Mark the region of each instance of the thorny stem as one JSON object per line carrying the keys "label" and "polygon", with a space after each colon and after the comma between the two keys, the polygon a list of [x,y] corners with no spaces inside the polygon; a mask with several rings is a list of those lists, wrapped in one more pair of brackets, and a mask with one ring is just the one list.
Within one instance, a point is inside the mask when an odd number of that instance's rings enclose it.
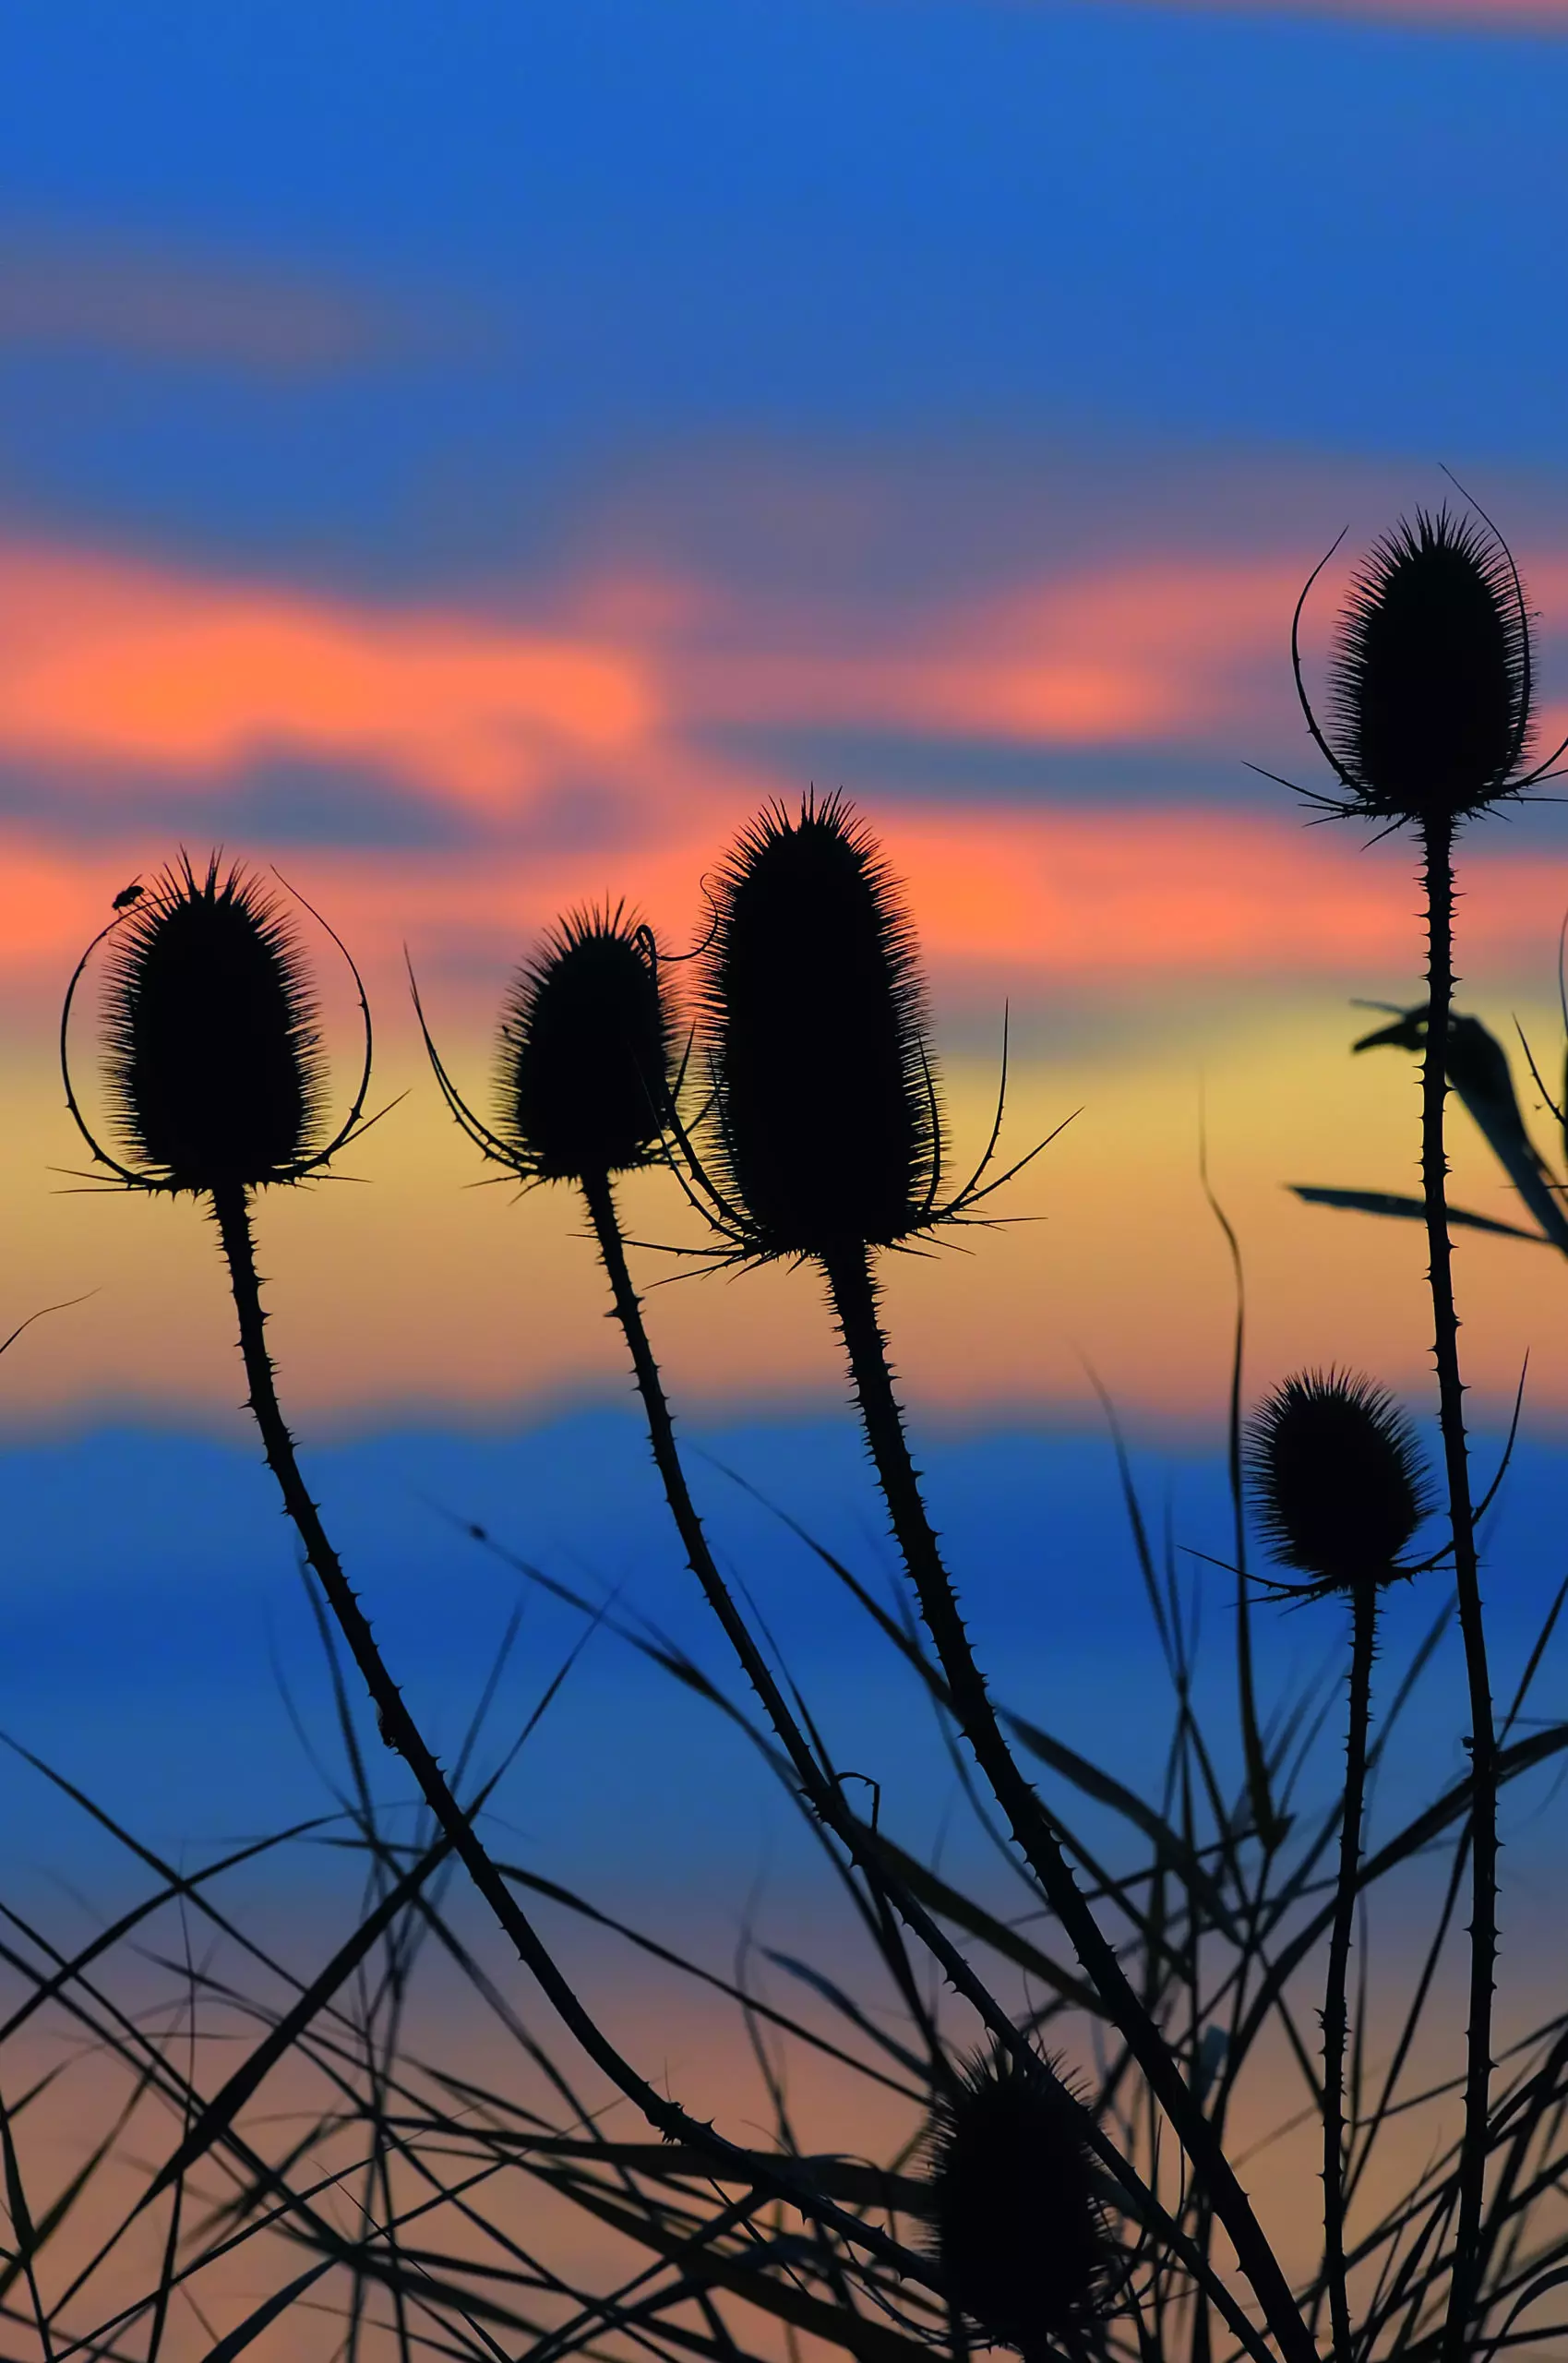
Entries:
{"label": "thorny stem", "polygon": [[580,1183],[610,1286],[614,1313],[627,1342],[657,1470],[689,1566],[718,1619],[816,1810],[832,1820],[831,1776],[825,1775],[721,1577],[687,1484],[668,1403],[629,1272],[611,1181],[607,1173],[583,1175]]}
{"label": "thorny stem", "polygon": [[[655,1462],[688,1563],[786,1752],[811,1807],[839,1840],[880,1900],[884,1896],[998,2041],[1023,2053],[1028,2043],[1001,2010],[966,1958],[899,1880],[890,1878],[869,1834],[846,1806],[831,1771],[820,1765],[738,1612],[716,1565],[685,1478],[666,1396],[628,1268],[611,1180],[604,1174],[582,1176],[581,1185],[611,1289],[614,1312],[628,1344]],[[1206,2262],[1167,2218],[1160,2225],[1173,2249],[1207,2290],[1243,2345],[1256,2352],[1256,2333],[1219,2280],[1205,2271]],[[1093,2121],[1085,2129],[1098,2153],[1141,2211],[1153,2221],[1159,2217],[1158,2202]]]}
{"label": "thorny stem", "polygon": [[1081,1892],[1039,1799],[1018,1768],[1004,1740],[974,1655],[925,1505],[892,1386],[868,1251],[858,1243],[824,1259],[824,1267],[868,1443],[893,1529],[951,1691],[960,1724],[1023,1852],[1086,1973],[1094,1983],[1210,2197],[1261,2306],[1279,2352],[1292,2363],[1317,2363],[1315,2345],[1277,2261],[1209,2120],[1186,2084],[1171,2052],[1131,1987],[1114,1949]]}
{"label": "thorny stem", "polygon": [[1429,930],[1429,1004],[1422,1073],[1422,1173],[1439,1403],[1460,1622],[1469,1688],[1473,1790],[1469,2007],[1464,2128],[1458,2163],[1458,2207],[1449,2302],[1442,2349],[1442,2363],[1465,2363],[1478,2280],[1489,2128],[1492,1998],[1497,1943],[1497,1772],[1495,1738],[1470,1490],[1447,1208],[1444,1117],[1448,1038],[1453,998],[1453,822],[1446,818],[1423,823],[1424,882]]}
{"label": "thorny stem", "polygon": [[390,1674],[299,1470],[293,1438],[281,1412],[269,1353],[247,1196],[242,1188],[213,1192],[212,1206],[231,1278],[251,1409],[286,1509],[376,1707],[384,1739],[403,1757],[441,1828],[522,1962],[592,2062],[636,2105],[655,2131],[668,2141],[694,2146],[754,2185],[879,2258],[889,2268],[936,2287],[938,2278],[922,2259],[814,2192],[785,2159],[775,2165],[741,2151],[651,2087],[620,2055],[579,2000],[458,1803]]}
{"label": "thorny stem", "polygon": [[1323,2001],[1323,2210],[1325,2266],[1335,2363],[1351,2363],[1352,2351],[1345,2245],[1345,2157],[1344,2068],[1346,2045],[1347,1974],[1357,1897],[1366,1782],[1371,1689],[1378,1603],[1375,1583],[1358,1584],[1351,1600],[1353,1618],[1346,1779],[1343,1803],[1338,1875]]}

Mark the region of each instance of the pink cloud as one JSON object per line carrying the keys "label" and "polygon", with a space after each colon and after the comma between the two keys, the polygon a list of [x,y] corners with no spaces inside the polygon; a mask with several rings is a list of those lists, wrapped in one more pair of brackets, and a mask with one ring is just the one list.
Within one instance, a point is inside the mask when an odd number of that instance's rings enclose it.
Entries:
{"label": "pink cloud", "polygon": [[692,587],[609,573],[532,618],[449,606],[393,607],[277,589],[113,556],[0,544],[0,755],[34,765],[204,785],[278,752],[373,768],[435,798],[495,815],[520,810],[589,762],[636,790],[652,761],[713,726],[869,728],[1071,745],[1141,745],[1207,735],[1233,718],[1247,668],[1275,659],[1299,571],[1296,561],[1196,559],[1093,570],[886,626],[876,618],[780,618]]}
{"label": "pink cloud", "polygon": [[[1139,556],[911,613],[784,617],[713,587],[612,569],[517,610],[337,599],[111,556],[0,544],[0,761],[46,775],[63,808],[90,799],[93,852],[62,844],[38,810],[0,867],[0,960],[40,976],[74,954],[131,872],[163,853],[138,817],[148,778],[203,791],[278,752],[367,770],[464,812],[473,825],[456,848],[315,847],[283,866],[308,874],[354,944],[390,975],[404,940],[459,983],[511,959],[567,903],[629,894],[675,942],[700,927],[702,880],[748,811],[804,784],[759,755],[715,750],[715,726],[831,731],[834,726],[1111,747],[1246,746],[1268,680],[1268,725],[1297,727],[1282,652],[1303,569],[1299,555]],[[1282,793],[1275,810],[1030,809],[902,800],[893,794],[874,806],[939,977],[1095,978],[1363,974],[1410,964],[1410,894],[1406,865],[1362,856],[1355,831],[1305,831]],[[1553,941],[1564,886],[1551,865],[1477,846],[1465,921],[1473,955],[1507,963],[1520,941]],[[1549,551],[1527,570],[1533,601],[1552,621],[1568,617],[1568,563]],[[585,778],[608,792],[616,821],[586,848],[569,813]],[[520,852],[513,823],[543,814]]]}
{"label": "pink cloud", "polygon": [[1298,561],[1197,558],[1184,561],[1134,561],[1011,590],[904,627],[895,640],[869,618],[856,639],[796,622],[796,644],[739,645],[733,626],[717,645],[676,653],[673,661],[684,702],[708,720],[798,725],[803,721],[1071,744],[1143,743],[1206,731],[1234,704],[1234,683],[1249,664],[1279,653],[1282,614],[1287,619],[1301,581]]}
{"label": "pink cloud", "polygon": [[[1299,553],[1140,556],[916,608],[779,611],[742,592],[611,565],[575,585],[508,606],[380,605],[34,543],[0,544],[0,758],[73,774],[207,786],[278,753],[377,772],[434,799],[499,819],[592,774],[634,806],[664,794],[723,793],[713,761],[698,743],[715,728],[880,731],[1068,747],[1239,744],[1291,714],[1283,656],[1304,565]],[[1568,618],[1568,563],[1550,552],[1527,570],[1532,600],[1553,624]],[[1320,633],[1334,603],[1328,587],[1309,623]]]}

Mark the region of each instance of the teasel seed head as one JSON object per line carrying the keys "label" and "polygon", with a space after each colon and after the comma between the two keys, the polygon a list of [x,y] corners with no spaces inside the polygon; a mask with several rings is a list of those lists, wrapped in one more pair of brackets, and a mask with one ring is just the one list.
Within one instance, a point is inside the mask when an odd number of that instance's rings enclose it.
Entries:
{"label": "teasel seed head", "polygon": [[929,1219],[940,1162],[940,1122],[925,1047],[926,1014],[913,929],[871,832],[843,798],[805,798],[796,818],[774,804],[742,834],[719,882],[703,983],[713,1103],[709,1140],[719,1183],[738,1210],[752,1253],[829,1256],[844,1248],[894,1244]]}
{"label": "teasel seed head", "polygon": [[1502,538],[1479,520],[1456,518],[1445,508],[1401,521],[1375,544],[1355,579],[1340,621],[1331,670],[1331,726],[1326,737],[1307,718],[1351,796],[1345,810],[1368,817],[1450,826],[1526,786],[1538,774],[1519,771],[1533,719],[1529,616],[1514,563]]}
{"label": "teasel seed head", "polygon": [[575,910],[558,924],[515,981],[501,1026],[499,1049],[500,1137],[521,1167],[540,1179],[577,1181],[645,1165],[658,1151],[671,1101],[671,1028],[651,934],[622,904],[612,909]]}
{"label": "teasel seed head", "polygon": [[206,1193],[258,1187],[291,1179],[320,1146],[324,1095],[323,1056],[316,1002],[295,933],[278,902],[237,865],[221,876],[216,853],[199,877],[186,856],[163,871],[113,930],[107,959],[103,1002],[108,1099],[132,1164],[126,1176],[156,1189]]}
{"label": "teasel seed head", "polygon": [[951,2300],[989,2340],[1016,2348],[1033,2363],[1063,2336],[1091,2320],[1103,2296],[1110,2248],[1095,2186],[1083,2107],[1051,2063],[1024,2061],[1000,2045],[964,2067],[952,2089],[934,2105],[928,2141],[935,2245]]}
{"label": "teasel seed head", "polygon": [[1254,1507],[1272,1556],[1308,1578],[1297,1590],[1302,1596],[1377,1589],[1399,1574],[1398,1559],[1432,1505],[1419,1448],[1407,1415],[1384,1389],[1366,1378],[1332,1370],[1294,1374],[1263,1401],[1247,1424],[1246,1459]]}

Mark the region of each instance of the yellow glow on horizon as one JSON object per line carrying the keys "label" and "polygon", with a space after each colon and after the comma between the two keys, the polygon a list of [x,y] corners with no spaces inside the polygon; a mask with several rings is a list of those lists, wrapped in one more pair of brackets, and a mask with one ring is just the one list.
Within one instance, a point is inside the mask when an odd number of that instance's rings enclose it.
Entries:
{"label": "yellow glow on horizon", "polygon": [[[1288,1182],[1415,1190],[1416,1063],[1394,1051],[1348,1057],[1356,1014],[1325,1001],[1191,1019],[1191,1032],[1151,1009],[1149,1037],[1050,1059],[1037,1041],[1014,1059],[1003,1159],[1067,1122],[1060,1137],[991,1205],[999,1228],[937,1234],[930,1255],[883,1258],[894,1355],[916,1416],[1081,1411],[1093,1402],[1085,1359],[1128,1413],[1215,1424],[1224,1403],[1233,1312],[1227,1253],[1198,1182],[1199,1108],[1206,1108],[1211,1178],[1243,1242],[1249,1294],[1251,1373],[1255,1385],[1301,1363],[1346,1361],[1425,1399],[1429,1337],[1420,1227],[1304,1206],[1287,1193]],[[319,1421],[510,1419],[581,1393],[619,1397],[628,1385],[582,1213],[570,1191],[488,1186],[401,1035],[389,1052],[383,1091],[410,1095],[341,1164],[347,1178],[264,1197],[257,1223],[286,1398]],[[9,1070],[2,1188],[10,1212],[6,1322],[90,1289],[90,1300],[30,1328],[0,1367],[5,1422],[15,1430],[108,1407],[225,1422],[242,1393],[225,1288],[209,1226],[190,1204],[76,1193],[54,1169],[84,1164],[48,1069],[30,1063]],[[677,1401],[706,1409],[842,1395],[834,1339],[811,1274],[777,1269],[649,1285],[683,1269],[668,1257],[637,1254],[652,1334]],[[1458,1276],[1466,1365],[1478,1414],[1497,1413],[1511,1398],[1526,1349],[1536,1407],[1568,1404],[1568,1352],[1558,1293],[1568,1277],[1550,1250],[1460,1233]],[[990,1124],[995,1071],[967,1055],[945,1070],[955,1176],[977,1156]],[[700,1234],[668,1177],[651,1173],[623,1185],[624,1223],[633,1239],[693,1243]],[[1507,1221],[1520,1212],[1467,1119],[1454,1113],[1454,1202]],[[454,1043],[455,1069],[483,1094],[488,1055]],[[1555,1021],[1538,1010],[1532,1031],[1549,1043]]]}

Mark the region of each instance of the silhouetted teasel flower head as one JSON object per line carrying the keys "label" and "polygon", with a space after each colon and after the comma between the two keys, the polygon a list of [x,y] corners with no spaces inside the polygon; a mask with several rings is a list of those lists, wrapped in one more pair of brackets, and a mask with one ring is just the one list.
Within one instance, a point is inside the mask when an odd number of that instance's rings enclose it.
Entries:
{"label": "silhouetted teasel flower head", "polygon": [[1408,1417],[1386,1391],[1365,1377],[1332,1371],[1293,1374],[1264,1400],[1247,1423],[1246,1461],[1254,1508],[1272,1555],[1308,1579],[1293,1589],[1299,1596],[1375,1589],[1400,1575],[1399,1557],[1432,1505],[1419,1448]]}
{"label": "silhouetted teasel flower head", "polygon": [[1533,720],[1533,672],[1529,609],[1513,557],[1502,538],[1482,519],[1455,518],[1445,507],[1434,513],[1419,510],[1377,541],[1355,576],[1338,627],[1331,666],[1329,723],[1321,726],[1303,688],[1299,620],[1316,571],[1299,602],[1292,642],[1298,689],[1310,730],[1347,793],[1334,807],[1347,816],[1450,826],[1529,787],[1556,762],[1561,748],[1533,771],[1521,771]]}
{"label": "silhouetted teasel flower head", "polygon": [[156,1184],[174,1191],[253,1188],[285,1178],[319,1146],[324,1079],[317,1011],[297,940],[279,904],[237,867],[221,876],[216,855],[199,877],[186,858],[163,872],[113,934],[103,990],[106,1083],[114,1122],[135,1168]]}
{"label": "silhouetted teasel flower head", "polygon": [[520,1169],[539,1179],[579,1180],[643,1166],[658,1152],[671,1101],[671,1034],[651,934],[622,906],[611,910],[580,910],[563,919],[516,979],[501,1026],[499,1050],[500,1134]]}
{"label": "silhouetted teasel flower head", "polygon": [[[371,1065],[371,1033],[363,986],[349,959],[365,1023],[365,1065],[349,1119],[333,1139],[325,1140],[325,1062],[316,996],[292,918],[281,901],[237,864],[224,871],[216,853],[199,873],[184,853],[90,945],[70,981],[62,1028],[62,1061],[68,1105],[97,1161],[126,1185],[162,1192],[224,1193],[295,1181],[322,1167],[360,1127]],[[105,1097],[123,1156],[113,1155],[93,1136],[77,1102],[66,1050],[74,996],[95,949],[107,940],[101,1010]]]}
{"label": "silhouetted teasel flower head", "polygon": [[720,877],[702,984],[713,1102],[706,1138],[717,1188],[734,1212],[747,1252],[762,1256],[830,1255],[849,1246],[891,1245],[931,1221],[940,1161],[940,1119],[925,1048],[926,1014],[913,928],[871,832],[841,797],[805,798],[796,816],[774,804],[743,834]]}
{"label": "silhouetted teasel flower head", "polygon": [[950,2297],[987,2339],[1043,2359],[1061,2338],[1090,2321],[1103,2298],[1110,2248],[1095,2189],[1082,2104],[1045,2060],[1027,2063],[1001,2046],[969,2064],[934,2107],[928,2139],[934,2243]]}

